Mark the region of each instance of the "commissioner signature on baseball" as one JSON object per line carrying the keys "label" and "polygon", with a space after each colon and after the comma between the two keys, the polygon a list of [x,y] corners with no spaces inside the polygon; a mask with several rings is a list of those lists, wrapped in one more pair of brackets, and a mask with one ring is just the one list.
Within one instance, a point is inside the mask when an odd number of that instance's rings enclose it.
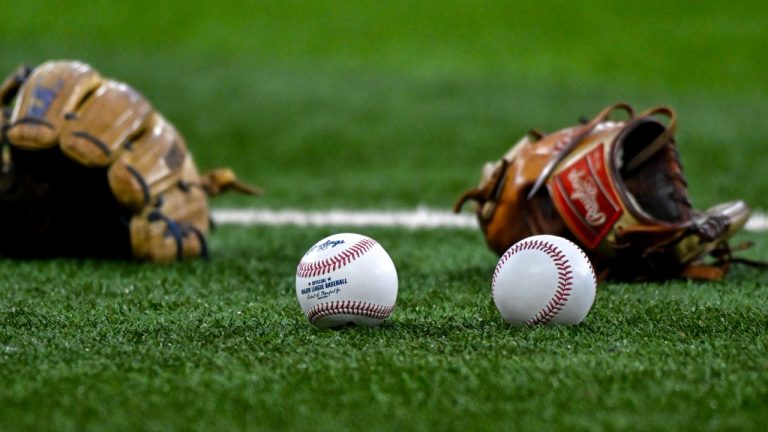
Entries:
{"label": "commissioner signature on baseball", "polygon": [[337,294],[341,292],[341,288],[335,288],[337,289],[326,290],[324,289],[317,292],[311,293],[307,295],[307,299],[317,299],[319,300],[324,299],[332,295]]}

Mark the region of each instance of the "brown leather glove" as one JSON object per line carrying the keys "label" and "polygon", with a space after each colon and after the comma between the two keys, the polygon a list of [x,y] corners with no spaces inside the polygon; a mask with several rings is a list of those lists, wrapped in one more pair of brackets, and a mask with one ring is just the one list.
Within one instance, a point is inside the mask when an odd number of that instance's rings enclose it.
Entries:
{"label": "brown leather glove", "polygon": [[222,169],[200,176],[184,140],[177,130],[136,91],[124,83],[104,78],[87,64],[75,61],[49,61],[35,68],[21,67],[0,85],[2,144],[2,168],[0,175],[0,255],[19,257],[81,256],[134,258],[162,262],[207,254],[206,237],[210,225],[207,196],[232,188],[253,194],[258,191],[239,182],[230,170]]}
{"label": "brown leather glove", "polygon": [[[625,104],[617,104],[606,108],[590,121],[549,134],[532,131],[509,150],[499,162],[486,164],[479,186],[464,193],[453,208],[457,213],[468,199],[473,201],[488,247],[500,254],[517,241],[535,234],[552,234],[569,238],[585,249],[597,271],[604,277],[620,279],[661,279],[675,277],[718,279],[725,274],[731,261],[731,250],[727,240],[747,222],[751,210],[741,201],[728,202],[704,211],[692,209],[675,141],[676,116],[670,108],[660,107],[635,115],[633,109]],[[625,111],[624,120],[612,120],[611,115],[618,111]],[[666,117],[664,124],[657,117]]]}

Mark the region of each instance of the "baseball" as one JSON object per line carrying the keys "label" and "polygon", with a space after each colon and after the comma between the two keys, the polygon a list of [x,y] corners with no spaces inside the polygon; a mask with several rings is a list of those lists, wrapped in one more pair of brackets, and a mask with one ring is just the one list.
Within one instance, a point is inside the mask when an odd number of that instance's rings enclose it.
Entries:
{"label": "baseball", "polygon": [[596,294],[596,280],[593,268],[588,258],[580,248],[570,241],[561,237],[549,235],[537,235],[522,240],[510,247],[501,257],[492,276],[492,294],[495,305],[505,320],[515,326],[542,324],[578,324],[584,319],[591,308]]}
{"label": "baseball", "polygon": [[300,307],[311,323],[320,328],[334,327],[350,323],[366,326],[376,326],[389,317],[395,305],[398,291],[398,280],[395,267],[390,257],[381,245],[369,237],[352,233],[340,233],[324,238],[312,246],[304,255],[298,265],[296,273],[296,293]]}

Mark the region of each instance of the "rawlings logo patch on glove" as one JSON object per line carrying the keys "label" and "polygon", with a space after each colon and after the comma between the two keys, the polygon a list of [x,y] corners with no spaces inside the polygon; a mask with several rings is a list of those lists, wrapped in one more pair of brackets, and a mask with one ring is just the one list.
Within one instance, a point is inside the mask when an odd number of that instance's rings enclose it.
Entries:
{"label": "rawlings logo patch on glove", "polygon": [[559,212],[565,216],[565,220],[576,237],[589,248],[595,248],[606,235],[623,212],[617,195],[610,180],[603,160],[605,149],[605,145],[601,144],[552,177],[547,183],[548,188],[554,203]]}

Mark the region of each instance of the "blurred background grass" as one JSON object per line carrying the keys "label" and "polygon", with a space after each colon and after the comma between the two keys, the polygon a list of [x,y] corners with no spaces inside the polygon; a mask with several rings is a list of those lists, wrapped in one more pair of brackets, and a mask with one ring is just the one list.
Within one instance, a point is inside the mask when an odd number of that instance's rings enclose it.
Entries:
{"label": "blurred background grass", "polygon": [[181,129],[202,168],[231,165],[248,181],[264,186],[269,194],[259,200],[226,196],[217,205],[284,207],[410,207],[423,204],[447,208],[459,193],[476,183],[482,162],[497,158],[531,127],[557,130],[616,101],[626,101],[641,109],[664,103],[676,108],[681,119],[678,138],[695,205],[702,207],[733,198],[744,198],[755,207],[766,208],[767,187],[763,177],[768,61],[763,45],[768,36],[766,7],[759,1],[686,3],[659,1],[566,1],[514,2],[498,1],[344,2],[318,1],[244,2],[71,1],[34,1],[4,2],[0,39],[0,70],[9,72],[20,63],[35,64],[51,58],[83,59],[106,75],[131,83]]}

